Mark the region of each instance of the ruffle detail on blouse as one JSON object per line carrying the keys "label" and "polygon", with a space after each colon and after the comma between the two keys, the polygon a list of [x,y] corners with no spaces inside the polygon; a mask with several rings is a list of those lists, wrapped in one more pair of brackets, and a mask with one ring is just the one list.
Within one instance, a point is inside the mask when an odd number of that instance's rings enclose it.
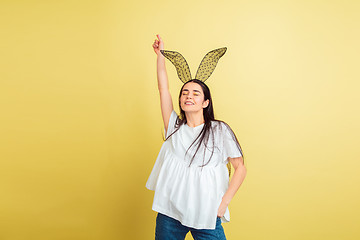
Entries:
{"label": "ruffle detail on blouse", "polygon": [[[208,165],[202,168],[195,165],[188,166],[188,163],[173,154],[166,145],[169,142],[165,142],[162,147],[146,185],[147,189],[155,191],[152,209],[156,211],[178,220],[185,226],[200,229],[215,229],[216,225],[217,212],[223,196],[228,188],[228,172],[226,164],[219,164],[215,166]],[[230,216],[228,208],[221,222],[226,222],[230,221]]]}

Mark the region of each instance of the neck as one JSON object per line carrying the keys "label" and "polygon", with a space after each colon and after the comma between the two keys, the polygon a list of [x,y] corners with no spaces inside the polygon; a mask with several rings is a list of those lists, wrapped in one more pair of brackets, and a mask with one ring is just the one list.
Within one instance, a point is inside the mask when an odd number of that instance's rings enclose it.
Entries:
{"label": "neck", "polygon": [[185,112],[187,123],[187,125],[191,127],[195,127],[200,125],[204,123],[205,123],[204,117],[203,116],[203,112],[201,111],[197,112]]}

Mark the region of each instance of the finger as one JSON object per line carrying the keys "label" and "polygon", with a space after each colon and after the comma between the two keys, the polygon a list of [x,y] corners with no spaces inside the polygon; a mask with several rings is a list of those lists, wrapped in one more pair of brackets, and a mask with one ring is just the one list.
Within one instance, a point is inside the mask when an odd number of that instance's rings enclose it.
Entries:
{"label": "finger", "polygon": [[162,42],[162,39],[159,34],[157,36],[160,42],[161,40]]}

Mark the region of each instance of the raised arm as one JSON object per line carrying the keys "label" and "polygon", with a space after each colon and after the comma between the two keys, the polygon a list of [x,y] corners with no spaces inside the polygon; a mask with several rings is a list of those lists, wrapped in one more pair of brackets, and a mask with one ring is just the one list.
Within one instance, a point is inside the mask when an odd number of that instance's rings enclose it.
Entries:
{"label": "raised arm", "polygon": [[165,64],[165,57],[161,54],[160,50],[164,50],[164,43],[160,36],[158,34],[157,36],[158,40],[157,38],[154,42],[153,46],[154,50],[157,55],[157,72],[158,88],[160,95],[160,99],[162,115],[163,120],[165,129],[167,132],[170,116],[173,110],[173,105],[171,95],[169,89],[168,79]]}

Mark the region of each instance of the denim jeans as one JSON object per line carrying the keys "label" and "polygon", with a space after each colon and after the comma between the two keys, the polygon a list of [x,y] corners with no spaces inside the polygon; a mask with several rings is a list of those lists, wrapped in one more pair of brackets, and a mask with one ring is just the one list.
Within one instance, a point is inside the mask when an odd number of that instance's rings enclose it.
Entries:
{"label": "denim jeans", "polygon": [[223,228],[221,224],[221,219],[217,216],[216,229],[196,229],[184,226],[177,220],[162,214],[158,213],[156,220],[155,240],[184,240],[187,233],[190,231],[194,239],[195,240],[226,240],[225,234]]}

